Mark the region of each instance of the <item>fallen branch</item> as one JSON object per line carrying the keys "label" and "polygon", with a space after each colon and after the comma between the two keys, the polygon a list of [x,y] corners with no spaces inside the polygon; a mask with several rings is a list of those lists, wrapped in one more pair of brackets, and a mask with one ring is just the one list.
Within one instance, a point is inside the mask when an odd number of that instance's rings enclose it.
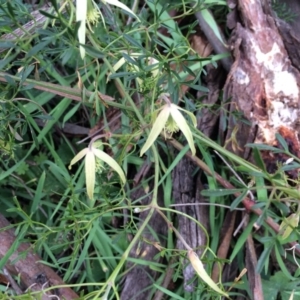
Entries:
{"label": "fallen branch", "polygon": [[[19,28],[10,33],[5,34],[0,37],[0,40],[11,41],[16,41],[21,38],[31,35],[38,29],[44,26],[45,22],[46,22],[47,18],[46,16],[40,13],[40,10],[43,10],[49,13],[51,13],[54,9],[47,4],[42,6],[39,10],[32,11],[30,14],[33,20],[25,24]],[[0,48],[0,53],[1,53],[7,50],[7,48]]]}
{"label": "fallen branch", "polygon": [[[15,233],[10,224],[4,216],[0,214],[0,259],[6,259],[6,263],[5,268],[11,275],[20,277],[22,283],[28,291],[43,293],[42,294],[42,300],[51,299],[51,295],[55,295],[63,299],[70,300],[78,298],[78,296],[71,288],[67,287],[60,277],[49,267],[41,263],[42,259],[32,251],[32,246],[28,243],[19,243],[15,236]],[[46,288],[48,292],[45,291]]]}

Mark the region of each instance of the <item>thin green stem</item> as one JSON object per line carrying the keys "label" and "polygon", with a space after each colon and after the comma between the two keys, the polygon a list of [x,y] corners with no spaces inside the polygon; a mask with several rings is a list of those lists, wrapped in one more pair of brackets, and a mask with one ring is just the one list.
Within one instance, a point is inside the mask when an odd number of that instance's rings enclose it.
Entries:
{"label": "thin green stem", "polygon": [[155,146],[153,144],[152,146],[152,150],[154,161],[154,180],[153,197],[151,203],[151,204],[153,207],[157,207],[158,206],[157,201],[158,190],[159,184],[159,159],[158,152]]}
{"label": "thin green stem", "polygon": [[[114,79],[122,90],[127,101],[129,102],[133,109],[135,113],[141,124],[141,126],[144,126],[146,124],[143,117],[140,112],[133,100],[127,92],[124,85],[123,85],[122,81],[118,78]],[[115,73],[115,72],[112,66],[108,60],[104,57],[103,59],[105,63],[109,69],[112,73],[112,74]]]}
{"label": "thin green stem", "polygon": [[147,216],[136,233],[134,237],[122,256],[121,260],[120,261],[110,276],[106,281],[105,285],[101,288],[97,294],[97,298],[105,292],[107,293],[107,290],[105,291],[106,288],[110,289],[111,287],[114,283],[122,267],[127,260],[128,257],[131,250],[139,239],[142,234],[142,233],[148,224],[156,208],[152,207],[149,212]]}

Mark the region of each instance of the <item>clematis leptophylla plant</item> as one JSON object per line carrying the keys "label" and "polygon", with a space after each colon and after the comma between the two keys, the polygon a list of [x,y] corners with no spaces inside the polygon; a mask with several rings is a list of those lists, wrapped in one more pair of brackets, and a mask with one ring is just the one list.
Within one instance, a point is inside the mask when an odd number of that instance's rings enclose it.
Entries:
{"label": "clematis leptophylla plant", "polygon": [[96,158],[100,159],[101,162],[105,162],[107,164],[118,173],[120,177],[123,184],[125,183],[126,179],[125,175],[123,171],[117,162],[110,156],[103,151],[99,149],[99,142],[95,142],[95,139],[99,137],[93,138],[93,139],[88,147],[82,150],[74,157],[70,163],[69,168],[70,170],[73,165],[84,157],[85,157],[85,165],[86,185],[88,197],[92,200],[94,191],[96,172]]}
{"label": "clematis leptophylla plant", "polygon": [[[148,58],[143,58],[143,61],[146,66],[151,67],[150,72],[151,72],[152,82],[153,82],[158,79],[159,71],[159,61],[153,57],[146,57]],[[116,72],[123,66],[123,65],[128,64],[132,72],[136,72],[137,73],[143,71],[137,66],[139,65],[129,62],[124,56],[118,60],[113,67],[115,73]],[[129,57],[132,62],[136,61],[137,58],[145,56],[144,55],[144,53],[129,53],[123,52],[125,56],[125,54]],[[139,86],[141,89],[145,84],[145,80],[139,77],[136,78],[136,79]],[[108,80],[109,82],[111,73],[108,73],[107,82]]]}
{"label": "clematis leptophylla plant", "polygon": [[[96,26],[98,22],[98,18],[101,17],[104,25],[104,19],[98,6],[94,0],[76,0],[76,22],[81,21],[78,31],[78,39],[80,43],[84,45],[86,40],[86,23],[87,23],[91,32],[92,32],[91,24]],[[138,17],[124,4],[117,0],[100,0],[104,4],[110,4],[118,7],[128,12],[134,16],[139,21],[140,21]],[[80,53],[82,60],[85,56],[85,48],[81,45],[79,47]]]}
{"label": "clematis leptophylla plant", "polygon": [[196,124],[196,118],[191,112],[187,111],[172,103],[171,102],[167,94],[162,94],[160,97],[167,103],[157,111],[160,111],[154,123],[147,140],[141,150],[140,155],[141,156],[150,148],[164,128],[165,138],[167,138],[167,134],[170,135],[175,132],[179,130],[183,133],[188,143],[190,148],[193,155],[195,155],[196,151],[193,139],[192,133],[189,126],[180,111],[183,111],[189,115],[191,119],[194,127]]}
{"label": "clematis leptophylla plant", "polygon": [[188,259],[190,260],[191,264],[196,272],[203,281],[207,284],[214,290],[221,295],[225,296],[225,297],[229,298],[228,294],[220,289],[214,281],[210,278],[203,265],[201,261],[195,252],[191,249],[189,249],[188,252]]}

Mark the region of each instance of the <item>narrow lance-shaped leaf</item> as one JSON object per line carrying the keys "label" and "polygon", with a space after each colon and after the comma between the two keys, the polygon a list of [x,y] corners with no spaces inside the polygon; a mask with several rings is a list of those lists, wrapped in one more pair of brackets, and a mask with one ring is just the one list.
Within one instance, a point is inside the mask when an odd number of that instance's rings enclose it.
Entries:
{"label": "narrow lance-shaped leaf", "polygon": [[162,110],[157,117],[154,123],[147,140],[141,150],[140,155],[141,156],[148,150],[157,138],[160,133],[165,126],[166,123],[170,114],[170,107],[169,105],[165,105]]}
{"label": "narrow lance-shaped leaf", "polygon": [[204,9],[200,11],[205,21],[213,31],[216,36],[220,41],[221,42],[222,42],[224,46],[225,44],[220,33],[219,27],[218,26],[210,11],[206,9]]}
{"label": "narrow lance-shaped leaf", "polygon": [[119,165],[114,159],[104,152],[98,149],[94,148],[93,149],[93,153],[101,160],[106,163],[113,169],[118,173],[124,185],[125,181],[126,183],[126,178],[124,173],[120,166]]}
{"label": "narrow lance-shaped leaf", "polygon": [[10,124],[8,124],[9,129],[14,136],[16,140],[21,141],[23,141],[23,138],[19,135],[17,131],[12,128]]}
{"label": "narrow lance-shaped leaf", "polygon": [[88,152],[85,159],[85,165],[86,181],[86,185],[88,197],[91,199],[93,198],[94,189],[95,183],[95,169],[96,171],[95,158],[94,154],[92,151],[88,151]]}
{"label": "narrow lance-shaped leaf", "polygon": [[178,109],[177,105],[171,104],[171,114],[174,120],[186,138],[190,147],[193,156],[194,154],[195,156],[196,150],[194,144],[192,133],[185,119]]}
{"label": "narrow lance-shaped leaf", "polygon": [[69,165],[69,169],[71,169],[72,165],[73,165],[83,158],[87,153],[89,150],[90,149],[86,148],[82,150],[81,150],[71,161]]}
{"label": "narrow lance-shaped leaf", "polygon": [[188,253],[188,257],[194,269],[203,281],[208,285],[214,290],[220,294],[228,298],[229,298],[228,294],[221,290],[216,284],[209,276],[204,268],[203,264],[202,263],[199,258],[193,250],[189,250]]}

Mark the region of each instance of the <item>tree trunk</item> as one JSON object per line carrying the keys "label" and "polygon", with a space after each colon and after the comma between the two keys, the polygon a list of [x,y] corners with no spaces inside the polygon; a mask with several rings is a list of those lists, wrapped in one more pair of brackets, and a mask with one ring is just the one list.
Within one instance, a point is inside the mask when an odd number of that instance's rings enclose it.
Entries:
{"label": "tree trunk", "polygon": [[[299,107],[299,86],[300,74],[298,70],[293,64],[288,54],[295,52],[285,40],[295,38],[293,35],[287,36],[283,33],[290,29],[287,24],[277,19],[271,10],[268,1],[252,0],[239,1],[237,6],[242,22],[237,22],[231,40],[231,45],[235,60],[226,82],[224,95],[225,99],[231,99],[230,124],[230,129],[227,135],[227,140],[231,140],[227,148],[245,157],[249,154],[245,149],[245,145],[250,142],[261,143],[276,147],[282,148],[282,145],[278,142],[277,135],[281,135],[285,140],[291,153],[299,157],[298,119],[300,114]],[[264,151],[263,156],[267,169],[271,172],[276,170],[278,162],[284,162],[288,156]],[[241,123],[235,123],[233,116],[237,111],[242,112],[246,119],[251,122],[249,126]],[[233,131],[237,132],[236,138],[232,139]],[[291,175],[297,177],[296,173]],[[232,6],[233,1],[229,1]]]}

